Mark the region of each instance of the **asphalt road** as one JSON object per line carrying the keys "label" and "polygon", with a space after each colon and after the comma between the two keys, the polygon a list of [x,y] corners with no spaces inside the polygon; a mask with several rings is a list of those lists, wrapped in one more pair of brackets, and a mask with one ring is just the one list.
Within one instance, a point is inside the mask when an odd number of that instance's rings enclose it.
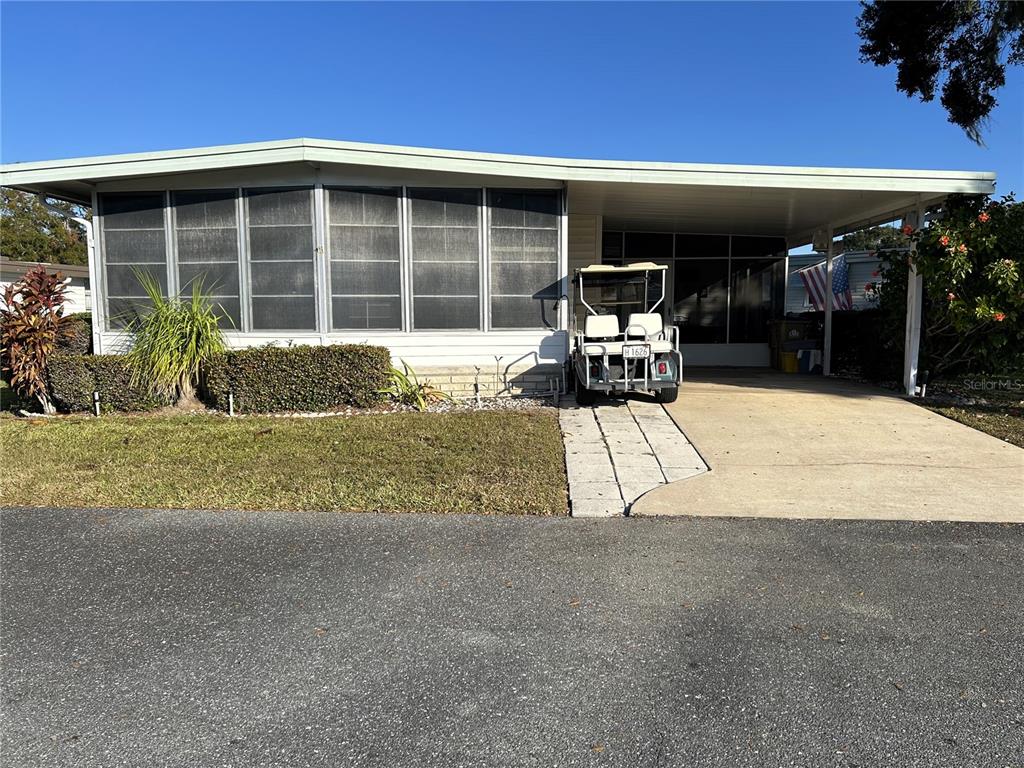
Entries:
{"label": "asphalt road", "polygon": [[5,766],[850,766],[1024,766],[1024,526],[714,519],[600,520],[253,513],[6,510],[0,512],[2,571],[2,761]]}

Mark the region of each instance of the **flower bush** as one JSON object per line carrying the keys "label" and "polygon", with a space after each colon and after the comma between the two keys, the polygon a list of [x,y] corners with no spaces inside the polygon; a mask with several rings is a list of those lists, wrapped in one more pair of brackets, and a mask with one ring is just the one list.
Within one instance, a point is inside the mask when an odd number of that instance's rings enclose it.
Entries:
{"label": "flower bush", "polygon": [[996,373],[1020,369],[1024,362],[1024,214],[1024,204],[1016,203],[1012,195],[996,200],[983,197],[949,197],[940,216],[927,227],[908,233],[917,250],[914,254],[887,253],[880,301],[888,343],[902,349],[906,307],[907,272],[911,257],[924,285],[920,368],[935,378],[944,374],[976,370]]}

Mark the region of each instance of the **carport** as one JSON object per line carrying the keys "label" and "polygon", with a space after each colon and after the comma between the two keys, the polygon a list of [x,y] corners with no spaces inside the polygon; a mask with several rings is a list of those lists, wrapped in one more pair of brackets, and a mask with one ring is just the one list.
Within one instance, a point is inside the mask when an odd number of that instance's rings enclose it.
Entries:
{"label": "carport", "polygon": [[[679,327],[684,361],[691,366],[767,366],[767,320],[783,316],[789,249],[811,244],[825,255],[829,285],[833,276],[834,239],[870,225],[900,220],[916,229],[949,194],[991,194],[996,175],[982,172],[638,163],[611,163],[601,168],[572,168],[567,174],[569,221],[569,271],[593,263],[624,263],[650,261],[668,265],[669,300],[666,304],[666,321]],[[909,282],[904,383],[908,395],[916,394],[921,302],[921,278],[913,273]],[[828,291],[825,311],[824,374],[831,373],[832,292]]]}

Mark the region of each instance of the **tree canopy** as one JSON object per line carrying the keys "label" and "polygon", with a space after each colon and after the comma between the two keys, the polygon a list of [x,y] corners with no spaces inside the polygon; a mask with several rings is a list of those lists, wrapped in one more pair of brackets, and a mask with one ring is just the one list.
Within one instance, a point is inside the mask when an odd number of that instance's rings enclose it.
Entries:
{"label": "tree canopy", "polygon": [[65,201],[49,200],[51,205],[67,213],[64,217],[49,210],[34,196],[17,190],[4,188],[0,192],[0,254],[5,258],[18,261],[31,261],[83,265],[87,263],[87,251],[84,233],[80,226],[71,221],[68,216],[90,217],[88,211]]}
{"label": "tree canopy", "polygon": [[862,2],[858,26],[861,60],[880,66],[897,65],[897,89],[909,97],[918,96],[925,102],[933,101],[937,88],[941,87],[941,101],[950,122],[962,128],[973,142],[982,144],[982,131],[997,102],[995,92],[1004,85],[1007,65],[1024,65],[1024,2],[1001,0],[942,0],[938,2],[900,2],[886,1]]}
{"label": "tree canopy", "polygon": [[875,226],[856,231],[843,236],[842,243],[844,251],[875,251],[910,246],[910,240],[900,229],[890,226]]}

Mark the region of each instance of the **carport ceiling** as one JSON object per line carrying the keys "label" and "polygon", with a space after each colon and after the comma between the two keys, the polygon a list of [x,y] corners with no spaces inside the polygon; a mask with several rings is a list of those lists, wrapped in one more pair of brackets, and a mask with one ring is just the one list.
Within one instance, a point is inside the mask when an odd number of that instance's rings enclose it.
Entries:
{"label": "carport ceiling", "polygon": [[869,223],[892,220],[909,207],[939,200],[947,194],[940,191],[872,190],[828,189],[585,182],[570,182],[569,187],[570,214],[601,214],[605,230],[662,231],[741,234],[788,237],[791,247],[809,242],[815,229],[831,224],[839,232]]}

